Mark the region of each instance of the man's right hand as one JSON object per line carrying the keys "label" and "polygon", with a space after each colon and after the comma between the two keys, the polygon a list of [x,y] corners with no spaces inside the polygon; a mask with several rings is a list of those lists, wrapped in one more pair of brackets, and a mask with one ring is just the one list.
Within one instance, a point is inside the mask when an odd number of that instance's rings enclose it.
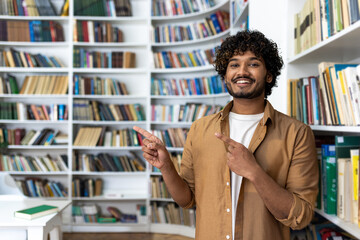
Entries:
{"label": "man's right hand", "polygon": [[169,166],[169,164],[172,164],[170,156],[163,142],[158,138],[149,132],[137,126],[135,126],[132,128],[146,138],[143,141],[142,152],[143,150],[143,157],[153,166],[161,170],[163,168]]}

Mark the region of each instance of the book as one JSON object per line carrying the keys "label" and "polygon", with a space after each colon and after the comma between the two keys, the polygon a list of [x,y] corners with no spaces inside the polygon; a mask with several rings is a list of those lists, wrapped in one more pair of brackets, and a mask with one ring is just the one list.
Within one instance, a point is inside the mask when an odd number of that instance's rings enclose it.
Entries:
{"label": "book", "polygon": [[54,213],[58,212],[58,208],[57,206],[45,205],[40,205],[35,207],[34,207],[16,211],[14,214],[15,217],[25,219],[30,220],[44,216]]}

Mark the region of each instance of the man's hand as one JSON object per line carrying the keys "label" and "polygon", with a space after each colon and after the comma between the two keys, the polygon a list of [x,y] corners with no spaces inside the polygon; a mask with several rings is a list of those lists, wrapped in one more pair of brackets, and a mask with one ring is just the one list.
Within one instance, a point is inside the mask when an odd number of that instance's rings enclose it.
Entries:
{"label": "man's hand", "polygon": [[239,143],[228,137],[220,133],[215,133],[215,136],[224,142],[228,144],[228,150],[227,155],[228,159],[227,163],[231,171],[250,180],[252,179],[250,178],[255,176],[255,172],[256,170],[259,166],[256,161],[254,156],[253,155],[243,144]]}
{"label": "man's hand", "polygon": [[152,134],[145,130],[139,127],[135,126],[132,128],[146,138],[143,140],[144,146],[142,146],[143,156],[151,165],[161,170],[164,166],[168,166],[169,162],[170,163],[172,164],[168,151],[167,151],[165,146],[161,140]]}

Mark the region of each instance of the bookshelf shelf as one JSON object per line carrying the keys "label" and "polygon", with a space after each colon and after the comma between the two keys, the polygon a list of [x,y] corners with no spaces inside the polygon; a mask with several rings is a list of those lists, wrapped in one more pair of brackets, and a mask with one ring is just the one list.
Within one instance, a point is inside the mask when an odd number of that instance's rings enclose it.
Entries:
{"label": "bookshelf shelf", "polygon": [[146,172],[86,172],[76,171],[72,171],[72,174],[75,175],[95,176],[103,176],[101,175],[108,176],[139,176],[146,177]]}
{"label": "bookshelf shelf", "polygon": [[169,147],[167,147],[167,150],[170,152],[182,152],[183,150],[183,148]]}
{"label": "bookshelf shelf", "polygon": [[111,150],[115,151],[124,150],[132,151],[141,150],[141,147],[134,146],[124,147],[112,147],[94,146],[82,147],[76,146],[72,146],[72,149],[75,150],[90,150],[107,151]]}
{"label": "bookshelf shelf", "polygon": [[134,223],[130,224],[122,223],[105,223],[107,224],[101,223],[86,223],[82,224],[72,223],[71,228],[70,226],[71,231],[78,232],[148,232],[149,228],[148,224],[142,224]]}
{"label": "bookshelf shelf", "polygon": [[158,122],[152,121],[151,124],[154,125],[171,125],[173,127],[178,127],[176,126],[183,127],[187,127],[189,128],[191,126],[192,122]]}
{"label": "bookshelf shelf", "polygon": [[228,6],[229,1],[225,0],[224,2],[224,0],[218,3],[214,6],[203,11],[186,14],[173,16],[151,16],[152,23],[153,22],[166,22],[176,20],[176,21],[187,20],[190,18],[198,18],[203,16],[208,15],[212,13],[221,8],[228,8],[227,4]]}
{"label": "bookshelf shelf", "polygon": [[146,121],[73,121],[73,124],[90,125],[137,125],[137,124],[141,125],[146,124]]}
{"label": "bookshelf shelf", "polygon": [[47,172],[31,171],[8,171],[8,173],[15,176],[18,175],[24,175],[47,176],[67,176],[68,174],[68,172]]}
{"label": "bookshelf shelf", "polygon": [[356,133],[360,133],[360,128],[357,126],[324,126],[316,125],[312,125],[310,126],[313,131],[317,131],[332,132],[336,132],[340,133],[343,132]]}
{"label": "bookshelf shelf", "polygon": [[146,195],[141,197],[123,197],[115,198],[97,197],[74,197],[71,199],[78,201],[121,201],[119,200],[124,201],[146,201],[147,199]]}
{"label": "bookshelf shelf", "polygon": [[238,26],[248,17],[249,11],[249,2],[246,2],[244,6],[242,7],[241,12],[234,20],[233,23],[234,26]]}
{"label": "bookshelf shelf", "polygon": [[51,16],[36,16],[38,17],[32,16],[7,16],[1,15],[0,17],[0,21],[1,19],[8,20],[52,20],[57,21],[68,22],[70,18],[69,17]]}
{"label": "bookshelf shelf", "polygon": [[229,98],[229,94],[227,93],[222,93],[218,94],[194,95],[184,95],[186,96],[181,95],[177,95],[175,96],[171,95],[163,96],[155,95],[151,95],[151,98],[155,100],[155,99],[164,100],[177,99],[181,97],[181,98],[185,100],[198,99],[205,99],[212,98],[210,99],[217,98]]}
{"label": "bookshelf shelf", "polygon": [[0,46],[8,46],[15,47],[19,46],[34,47],[68,47],[70,43],[66,42],[16,42],[0,41]]}
{"label": "bookshelf shelf", "polygon": [[170,224],[165,224],[153,223],[152,225],[151,223],[150,230],[151,232],[160,233],[174,234],[178,234],[186,236],[193,238],[195,235],[195,228],[191,227],[178,225]]}
{"label": "bookshelf shelf", "polygon": [[73,71],[75,73],[93,73],[112,74],[133,74],[146,73],[146,69],[144,68],[125,69],[123,68],[113,69],[115,68],[74,68]]}
{"label": "bookshelf shelf", "polygon": [[191,40],[175,42],[163,43],[152,43],[152,47],[162,47],[177,46],[181,46],[193,44],[198,44],[203,43],[209,41],[216,41],[226,37],[230,34],[230,29],[228,29],[216,35],[200,39],[196,40]]}
{"label": "bookshelf shelf", "polygon": [[214,70],[214,68],[212,65],[208,65],[206,66],[193,67],[183,68],[176,68],[158,69],[155,68],[151,69],[152,74],[153,73],[181,73],[198,72],[205,71]]}
{"label": "bookshelf shelf", "polygon": [[0,98],[8,98],[25,99],[67,99],[68,97],[68,95],[48,95],[32,94],[34,95],[26,94],[0,94]]}
{"label": "bookshelf shelf", "polygon": [[148,18],[144,17],[138,17],[134,16],[124,17],[106,17],[88,16],[74,16],[74,19],[78,20],[97,21],[102,21],[121,22],[146,22]]}
{"label": "bookshelf shelf", "polygon": [[68,124],[68,121],[66,120],[62,121],[58,121],[40,120],[0,120],[0,123],[13,124],[46,124],[46,125],[50,124],[54,124],[58,125],[63,124]]}
{"label": "bookshelf shelf", "polygon": [[176,202],[171,198],[151,198],[150,201],[165,202]]}
{"label": "bookshelf shelf", "polygon": [[17,149],[21,150],[22,149],[39,150],[66,150],[68,149],[67,145],[55,146],[57,145],[43,146],[37,146],[33,145],[29,146],[23,145],[10,145],[9,144],[8,149]]}
{"label": "bookshelf shelf", "polygon": [[66,68],[27,68],[13,67],[15,68],[7,67],[0,67],[0,72],[11,72],[26,73],[30,73],[28,72],[35,73],[68,73],[70,69]]}
{"label": "bookshelf shelf", "polygon": [[337,217],[337,216],[326,214],[323,210],[315,209],[316,212],[330,221],[341,227],[344,230],[351,234],[358,239],[360,238],[360,232],[359,227],[355,224],[348,222],[346,222]]}
{"label": "bookshelf shelf", "polygon": [[144,42],[136,43],[132,42],[128,42],[112,43],[100,43],[96,42],[92,43],[88,42],[76,42],[72,44],[77,47],[99,47],[103,48],[107,47],[111,48],[118,47],[127,47],[125,48],[132,47],[146,47],[148,43]]}
{"label": "bookshelf shelf", "polygon": [[339,61],[340,58],[342,62],[346,62],[357,58],[360,54],[360,42],[358,38],[360,34],[360,20],[345,29],[327,39],[312,47],[295,56],[288,59],[288,64],[316,64],[323,61]]}

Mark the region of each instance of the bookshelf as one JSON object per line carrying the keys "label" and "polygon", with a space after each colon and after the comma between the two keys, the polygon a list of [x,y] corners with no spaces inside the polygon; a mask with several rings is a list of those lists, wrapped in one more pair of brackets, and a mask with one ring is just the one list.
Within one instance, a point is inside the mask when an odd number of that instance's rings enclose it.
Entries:
{"label": "bookshelf", "polygon": [[[294,41],[293,37],[294,27],[294,14],[300,12],[306,1],[289,1],[287,8],[288,20],[289,24],[287,28],[288,29],[287,40],[288,45],[287,52],[286,70],[285,70],[287,79],[293,79],[319,75],[318,70],[318,64],[322,62],[359,63],[360,62],[360,53],[359,49],[360,45],[359,41],[357,40],[359,33],[360,22],[358,21],[351,24],[347,27],[326,39],[315,44],[297,54],[294,54]],[[349,135],[359,135],[360,131],[359,126],[350,126],[310,125],[316,137],[324,135],[332,138],[336,135],[340,135],[344,136]],[[352,235],[356,238],[360,238],[360,228],[355,224],[345,221],[334,215],[326,214],[323,209],[316,209],[316,212],[337,225]]]}
{"label": "bookshelf", "polygon": [[[200,0],[195,2],[203,4],[199,10],[177,15],[173,14],[165,16],[151,16],[152,3],[157,1],[141,0],[131,0],[132,16],[88,16],[73,13],[79,7],[74,5],[75,1],[69,0],[69,16],[18,16],[0,15],[0,21],[54,21],[62,26],[65,40],[61,42],[38,42],[20,41],[14,42],[0,41],[0,50],[13,48],[17,50],[57,57],[66,66],[59,68],[48,68],[0,67],[0,76],[15,75],[20,89],[23,84],[26,76],[47,75],[68,76],[68,90],[66,94],[0,94],[0,102],[20,102],[26,104],[66,104],[68,109],[68,120],[0,120],[0,126],[12,129],[23,127],[26,131],[51,128],[67,135],[67,143],[62,145],[37,146],[29,145],[9,145],[5,151],[9,153],[22,154],[26,156],[67,155],[67,171],[34,172],[26,171],[10,171],[11,175],[20,180],[33,177],[59,182],[66,188],[68,195],[59,199],[69,199],[73,201],[73,206],[91,206],[95,204],[107,215],[106,207],[115,206],[125,213],[135,213],[138,205],[145,205],[147,209],[147,220],[141,223],[93,223],[75,222],[72,218],[71,210],[64,213],[64,230],[80,232],[145,232],[174,233],[194,237],[195,231],[194,227],[175,224],[151,223],[151,206],[155,201],[161,206],[175,202],[167,198],[151,198],[150,177],[161,178],[161,174],[152,171],[151,167],[146,163],[146,170],[133,172],[109,171],[102,172],[77,170],[76,155],[89,155],[108,154],[112,156],[131,155],[131,151],[141,158],[141,146],[76,146],[74,142],[80,129],[84,127],[104,127],[111,130],[122,130],[137,125],[148,130],[166,130],[172,128],[189,129],[192,121],[152,121],[151,105],[172,105],[191,103],[223,106],[231,99],[215,77],[216,73],[210,63],[193,66],[172,68],[155,68],[153,52],[172,51],[181,54],[186,54],[194,50],[206,51],[220,45],[221,40],[243,28],[249,14],[249,2],[240,0],[214,0],[212,5],[206,6],[206,1]],[[95,101],[105,104],[139,104],[143,107],[146,119],[141,121],[108,121],[74,120],[74,104],[78,101]],[[220,11],[228,12],[230,20],[227,27],[218,32],[189,40],[166,42],[155,42],[150,39],[156,26],[189,26],[195,22],[205,24],[205,20]],[[76,49],[104,54],[112,52],[135,52],[135,68],[104,68],[74,67],[73,63],[78,60],[74,53]],[[75,78],[112,79],[124,83],[129,95],[107,95],[75,94]],[[199,85],[207,89],[205,94],[196,91],[196,85],[192,91],[177,95],[157,95],[152,93],[151,79],[174,79],[178,81],[199,79]],[[98,42],[93,40],[84,41],[84,35],[80,37],[77,23],[94,24],[98,23],[122,30],[122,42]],[[72,192],[72,183],[74,179],[103,179],[103,196],[83,197],[75,197]],[[55,5],[56,13],[60,13],[64,0],[49,0]],[[182,152],[183,147],[168,147],[169,153],[178,154]],[[181,88],[179,83],[177,90]]]}

